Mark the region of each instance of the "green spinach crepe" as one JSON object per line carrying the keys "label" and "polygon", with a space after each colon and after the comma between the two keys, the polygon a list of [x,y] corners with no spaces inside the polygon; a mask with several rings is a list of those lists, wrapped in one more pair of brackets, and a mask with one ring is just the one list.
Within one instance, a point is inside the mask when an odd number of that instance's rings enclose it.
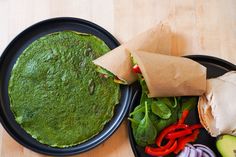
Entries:
{"label": "green spinach crepe", "polygon": [[71,31],[63,31],[50,34],[40,38],[28,46],[20,56],[16,62],[12,70],[8,88],[10,101],[10,106],[16,120],[26,132],[41,143],[54,147],[68,147],[78,144],[87,140],[99,133],[107,122],[112,118],[115,105],[118,103],[119,95],[119,85],[114,83],[112,79],[104,79],[95,71],[96,67],[92,61],[110,50],[103,41],[92,35],[79,33]]}

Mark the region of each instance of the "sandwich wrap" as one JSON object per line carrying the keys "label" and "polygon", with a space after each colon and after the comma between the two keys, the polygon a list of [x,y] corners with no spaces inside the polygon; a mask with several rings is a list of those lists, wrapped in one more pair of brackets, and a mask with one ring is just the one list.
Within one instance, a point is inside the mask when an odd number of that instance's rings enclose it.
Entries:
{"label": "sandwich wrap", "polygon": [[206,68],[198,63],[186,58],[180,57],[176,57],[170,56],[171,48],[171,41],[172,35],[171,30],[168,24],[161,23],[150,29],[140,34],[131,40],[106,54],[100,57],[93,61],[96,65],[105,69],[111,72],[121,80],[127,84],[130,84],[137,80],[137,74],[134,73],[132,69],[133,67],[132,57],[137,58],[137,62],[141,69],[148,86],[149,92],[149,97],[181,96],[194,96],[203,94],[206,88]]}
{"label": "sandwich wrap", "polygon": [[206,86],[206,68],[198,63],[188,58],[171,56],[161,54],[139,51],[132,51],[131,53],[135,60],[138,64],[143,76],[145,80],[149,91],[148,96],[151,97],[156,97],[177,96],[188,96],[201,95],[205,92]]}
{"label": "sandwich wrap", "polygon": [[131,56],[129,52],[130,51],[136,50],[140,50],[152,52],[156,53],[169,54],[171,50],[171,31],[169,25],[161,23],[152,28],[136,36],[136,37],[114,49],[108,53],[100,57],[93,61],[94,63],[95,64],[109,71],[115,75],[121,80],[125,82],[126,84],[130,84],[136,81],[137,80],[137,76],[132,70],[132,63]]}

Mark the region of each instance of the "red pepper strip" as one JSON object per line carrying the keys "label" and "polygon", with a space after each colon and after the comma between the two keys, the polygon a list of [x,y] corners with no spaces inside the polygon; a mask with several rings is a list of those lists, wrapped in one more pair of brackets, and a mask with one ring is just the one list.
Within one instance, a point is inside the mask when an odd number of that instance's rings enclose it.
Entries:
{"label": "red pepper strip", "polygon": [[178,122],[178,124],[183,124],[189,113],[189,110],[184,110],[182,113],[182,115]]}
{"label": "red pepper strip", "polygon": [[202,128],[204,127],[200,124],[195,124],[190,126],[189,125],[189,129],[193,130]]}
{"label": "red pepper strip", "polygon": [[157,146],[161,147],[161,144],[165,136],[169,133],[174,131],[178,129],[184,129],[188,128],[188,125],[184,124],[174,124],[172,125],[171,125],[162,130],[162,131],[157,138],[156,141]]}
{"label": "red pepper strip", "polygon": [[175,154],[178,154],[183,148],[184,150],[185,145],[190,142],[194,142],[196,140],[199,133],[200,132],[199,129],[195,130],[192,132],[194,133],[188,136],[179,138],[178,141],[178,145],[176,149],[174,151]]}
{"label": "red pepper strip", "polygon": [[134,65],[132,70],[133,70],[134,73],[140,73],[141,75],[141,71],[138,65],[136,65],[138,64]]}
{"label": "red pepper strip", "polygon": [[168,149],[174,144],[175,140],[169,140],[166,144],[166,145],[159,147],[159,148],[164,150],[167,149]]}
{"label": "red pepper strip", "polygon": [[145,147],[145,152],[150,155],[155,156],[165,156],[173,152],[177,147],[177,141],[175,141],[173,145],[168,149],[158,151],[154,150],[156,149],[148,146]]}
{"label": "red pepper strip", "polygon": [[[166,143],[167,144],[161,147],[153,148],[151,149],[154,151],[163,151],[170,148],[173,144],[174,144],[175,140],[170,140]],[[148,147],[148,146],[147,145],[147,147]]]}
{"label": "red pepper strip", "polygon": [[188,128],[183,130],[170,133],[167,134],[165,138],[169,139],[173,139],[172,140],[177,138],[184,137],[184,136],[192,134],[192,130]]}

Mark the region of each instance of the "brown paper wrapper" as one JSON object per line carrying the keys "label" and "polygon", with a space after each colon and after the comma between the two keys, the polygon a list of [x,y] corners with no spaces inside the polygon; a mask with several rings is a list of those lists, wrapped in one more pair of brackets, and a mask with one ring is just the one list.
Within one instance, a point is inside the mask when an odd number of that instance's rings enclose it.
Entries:
{"label": "brown paper wrapper", "polygon": [[178,57],[165,55],[154,53],[139,51],[130,51],[135,60],[138,64],[142,72],[142,74],[146,82],[149,92],[148,97],[155,97],[178,96],[188,96],[201,95],[205,92],[206,88],[206,68],[198,63],[192,60],[182,57]]}
{"label": "brown paper wrapper", "polygon": [[171,36],[172,34],[169,25],[167,24],[160,23],[154,27],[138,35],[137,36],[126,43],[120,46],[106,54],[93,61],[94,63],[95,64],[111,72],[115,75],[122,80],[123,80],[128,84],[130,84],[137,80],[137,77],[135,73],[133,73],[132,68],[132,62],[131,57],[129,51],[139,50],[152,52],[154,53],[169,54],[171,51]]}

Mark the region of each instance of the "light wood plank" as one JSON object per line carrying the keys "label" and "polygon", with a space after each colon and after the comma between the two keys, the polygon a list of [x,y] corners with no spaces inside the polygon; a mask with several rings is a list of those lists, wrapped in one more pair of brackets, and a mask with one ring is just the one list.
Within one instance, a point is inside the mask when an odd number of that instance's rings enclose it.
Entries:
{"label": "light wood plank", "polygon": [[[11,40],[24,29],[33,24],[42,20],[54,17],[68,16],[82,18],[92,21],[103,27],[112,33],[122,43],[132,38],[137,34],[162,21],[166,21],[170,23],[174,34],[172,41],[172,54],[177,55],[200,54],[216,56],[232,62],[236,64],[236,10],[236,0],[210,0],[206,1],[202,0],[131,0],[39,0],[0,0],[0,54]],[[124,122],[114,135],[105,142],[96,148],[81,155],[83,157],[122,157],[124,156],[129,157],[133,156],[130,146],[127,133],[126,123]],[[43,156],[24,148],[13,140],[5,131],[1,126],[0,129],[0,157],[41,157]]]}

